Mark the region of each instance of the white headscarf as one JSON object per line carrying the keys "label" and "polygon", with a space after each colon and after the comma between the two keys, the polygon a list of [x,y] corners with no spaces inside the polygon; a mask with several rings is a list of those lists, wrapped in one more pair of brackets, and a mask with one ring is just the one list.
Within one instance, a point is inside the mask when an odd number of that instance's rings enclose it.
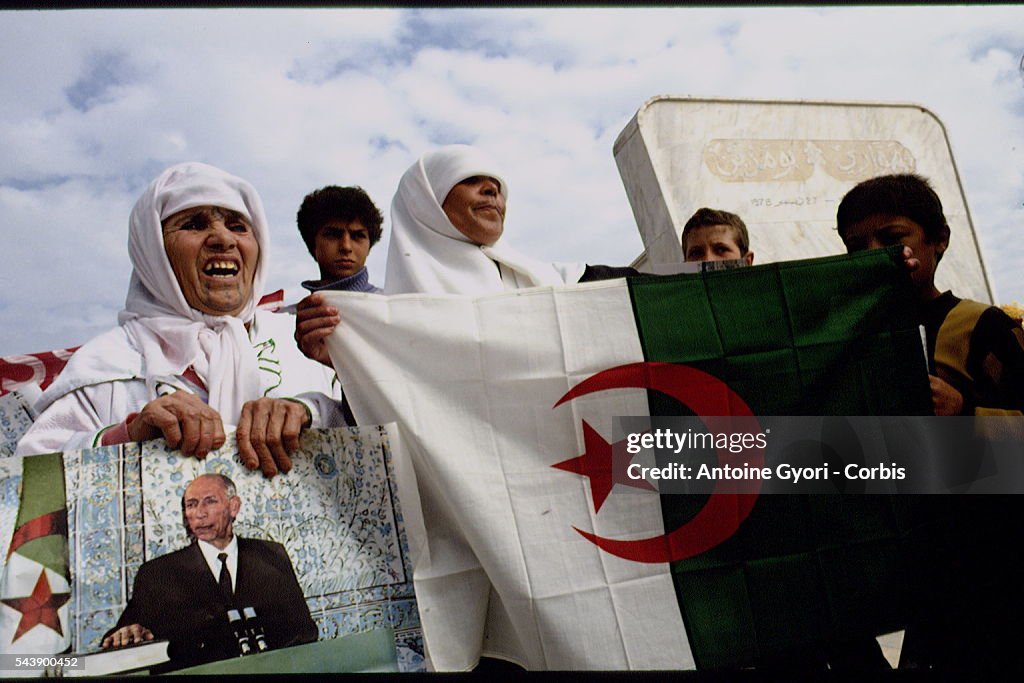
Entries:
{"label": "white headscarf", "polygon": [[[405,172],[400,181],[391,209],[392,224],[384,293],[445,293],[478,295],[502,291],[506,289],[565,283],[566,275],[553,265],[529,258],[508,246],[500,238],[493,246],[481,246],[473,243],[454,226],[443,211],[442,204],[453,186],[472,176],[489,176],[499,181],[501,194],[508,199],[508,186],[492,160],[478,148],[466,145],[450,145],[425,154]],[[576,266],[569,276],[574,282],[582,271],[582,266]],[[500,274],[496,263],[504,267]]]}
{"label": "white headscarf", "polygon": [[[237,424],[242,403],[260,397],[260,372],[245,324],[252,320],[265,283],[269,253],[266,221],[259,196],[248,182],[203,163],[189,162],[167,168],[145,190],[130,214],[128,247],[133,269],[124,309],[117,315],[122,334],[116,328],[89,342],[73,355],[68,365],[36,406],[41,410],[62,395],[80,387],[141,373],[155,398],[157,382],[181,375],[191,366],[207,386],[210,406],[217,410],[226,424]],[[207,205],[234,210],[248,218],[259,246],[259,257],[249,301],[238,317],[207,315],[188,306],[165,251],[161,221],[181,210]]]}

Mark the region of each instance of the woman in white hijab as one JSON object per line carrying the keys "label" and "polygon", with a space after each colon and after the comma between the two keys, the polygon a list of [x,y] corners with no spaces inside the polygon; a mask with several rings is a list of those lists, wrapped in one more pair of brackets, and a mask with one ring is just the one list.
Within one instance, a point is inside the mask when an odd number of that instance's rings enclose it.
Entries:
{"label": "woman in white hijab", "polygon": [[[634,269],[576,264],[551,264],[535,260],[516,251],[503,238],[508,186],[496,163],[480,149],[466,145],[449,145],[425,154],[405,172],[400,181],[391,208],[392,224],[384,294],[418,293],[480,295],[514,289],[624,276],[637,273]],[[337,308],[325,305],[315,293],[299,303],[295,337],[308,357],[330,364],[323,341],[340,321]]]}
{"label": "woman in white hijab", "polygon": [[130,216],[129,250],[133,271],[124,309],[118,316],[119,325],[82,346],[35,406],[41,414],[18,445],[18,456],[166,437],[169,446],[200,458],[225,442],[224,424],[237,425],[236,436],[242,462],[251,469],[261,468],[268,477],[291,468],[289,454],[296,449],[303,427],[344,425],[329,374],[300,355],[291,340],[290,318],[256,310],[266,280],[269,246],[266,222],[260,198],[250,183],[207,165],[193,162],[175,165],[157,176],[138,200]]}
{"label": "woman in white hijab", "polygon": [[402,177],[392,204],[392,230],[388,255],[385,294],[417,292],[480,295],[505,290],[578,281],[584,270],[580,265],[558,266],[534,260],[512,249],[503,238],[508,186],[497,166],[482,150],[466,145],[450,145],[428,153],[409,168]]}

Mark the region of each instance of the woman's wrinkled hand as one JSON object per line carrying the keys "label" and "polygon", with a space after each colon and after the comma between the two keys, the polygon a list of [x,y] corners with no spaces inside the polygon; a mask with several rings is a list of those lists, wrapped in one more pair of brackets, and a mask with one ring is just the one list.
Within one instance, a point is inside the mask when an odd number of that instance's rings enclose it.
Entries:
{"label": "woman's wrinkled hand", "polygon": [[149,402],[135,418],[127,424],[128,434],[132,441],[143,441],[163,436],[170,448],[179,449],[185,454],[202,459],[211,451],[221,447],[226,440],[222,419],[218,412],[206,404],[196,395],[184,390],[179,390]]}
{"label": "woman's wrinkled hand", "polygon": [[264,397],[258,400],[246,402],[242,408],[236,435],[239,454],[242,464],[251,470],[260,469],[268,479],[280,472],[286,473],[292,469],[290,454],[298,449],[301,432],[311,424],[310,413],[304,404],[296,401]]}

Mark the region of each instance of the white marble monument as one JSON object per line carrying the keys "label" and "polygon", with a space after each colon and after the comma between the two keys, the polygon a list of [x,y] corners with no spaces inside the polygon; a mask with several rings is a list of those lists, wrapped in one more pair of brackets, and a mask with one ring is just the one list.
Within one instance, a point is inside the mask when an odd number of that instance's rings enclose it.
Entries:
{"label": "white marble monument", "polygon": [[657,95],[644,103],[619,135],[613,150],[646,250],[633,264],[645,272],[653,270],[652,264],[675,263],[683,259],[679,240],[683,225],[696,209],[704,206],[738,213],[748,226],[756,264],[844,253],[844,247],[835,230],[836,209],[843,195],[858,182],[882,174],[912,172],[928,177],[939,195],[952,233],[950,248],[937,270],[936,283],[940,290],[951,289],[960,297],[991,303],[993,297],[946,131],[934,113],[914,104],[709,99]]}

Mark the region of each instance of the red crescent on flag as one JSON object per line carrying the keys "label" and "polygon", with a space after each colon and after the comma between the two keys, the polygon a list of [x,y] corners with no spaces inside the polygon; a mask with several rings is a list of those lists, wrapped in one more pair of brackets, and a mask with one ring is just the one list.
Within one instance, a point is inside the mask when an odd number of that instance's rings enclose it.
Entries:
{"label": "red crescent on flag", "polygon": [[24,544],[36,539],[51,535],[59,535],[67,538],[68,532],[67,509],[63,508],[47,513],[26,522],[17,528],[14,532],[7,553],[8,558]]}
{"label": "red crescent on flag", "polygon": [[[734,432],[761,433],[760,424],[745,401],[720,379],[689,366],[669,363],[641,362],[611,368],[592,375],[565,394],[553,407],[590,393],[617,388],[643,388],[656,390],[674,398],[687,406],[709,427],[713,416],[728,416],[730,428]],[[717,481],[707,502],[694,518],[673,531],[660,536],[630,541],[610,539],[573,527],[579,533],[606,552],[631,561],[650,563],[674,562],[700,554],[718,545],[733,535],[752,510],[761,489],[761,480],[730,480]],[[727,449],[718,449],[719,465],[764,467],[764,449],[755,446],[733,454]]]}

